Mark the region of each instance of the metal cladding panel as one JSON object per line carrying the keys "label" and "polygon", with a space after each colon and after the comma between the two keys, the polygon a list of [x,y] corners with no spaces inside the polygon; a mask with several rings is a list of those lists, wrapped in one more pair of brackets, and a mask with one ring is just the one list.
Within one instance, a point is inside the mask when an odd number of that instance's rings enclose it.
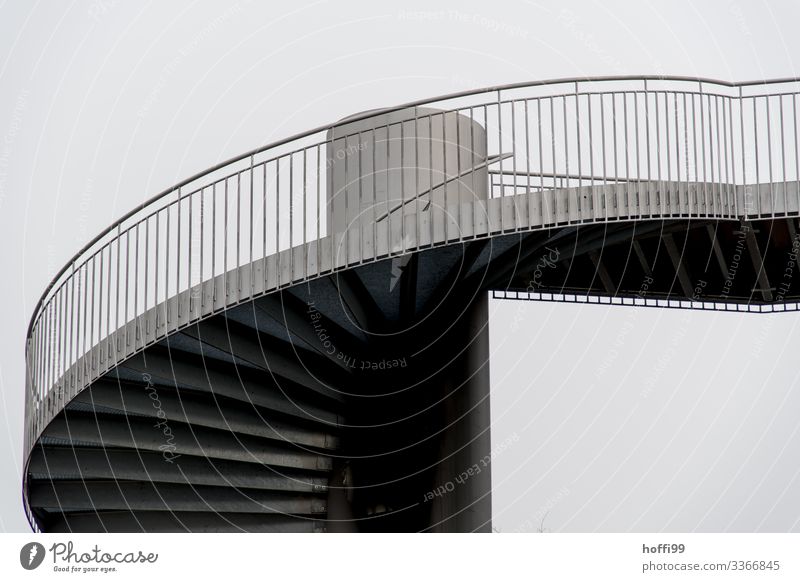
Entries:
{"label": "metal cladding panel", "polygon": [[[396,223],[401,233],[401,239],[417,235],[419,221],[408,229],[401,216],[419,217],[430,213],[443,229],[446,222],[450,224],[448,232],[453,232],[467,216],[454,216],[468,208],[470,214],[478,211],[487,198],[487,142],[485,128],[467,112],[441,111],[429,108],[412,108],[349,123],[345,120],[329,131],[326,167],[328,184],[327,219],[330,230],[335,233],[347,232],[347,256],[360,256],[363,247],[372,248],[377,234],[375,225],[386,221],[394,233]],[[412,245],[407,242],[400,247],[407,248]]]}

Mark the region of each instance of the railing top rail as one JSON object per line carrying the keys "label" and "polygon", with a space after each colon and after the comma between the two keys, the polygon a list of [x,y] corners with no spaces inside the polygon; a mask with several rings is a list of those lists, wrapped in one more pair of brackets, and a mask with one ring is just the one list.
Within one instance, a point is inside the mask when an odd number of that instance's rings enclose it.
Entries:
{"label": "railing top rail", "polygon": [[[347,124],[412,107],[427,105],[467,97],[526,88],[541,87],[552,85],[602,82],[647,81],[690,82],[736,88],[773,85],[800,82],[800,77],[790,77],[740,82],[732,82],[710,78],[686,76],[638,75],[559,78],[546,80],[521,82],[466,90],[412,101],[380,109],[363,112],[346,118]],[[340,120],[292,135],[237,155],[203,170],[169,187],[135,207],[98,234],[73,255],[54,276],[40,297],[32,313],[27,332],[27,337],[31,336],[32,329],[43,304],[58,281],[88,250],[130,218],[161,199],[202,178],[226,167],[269,150],[331,129],[340,124]]]}

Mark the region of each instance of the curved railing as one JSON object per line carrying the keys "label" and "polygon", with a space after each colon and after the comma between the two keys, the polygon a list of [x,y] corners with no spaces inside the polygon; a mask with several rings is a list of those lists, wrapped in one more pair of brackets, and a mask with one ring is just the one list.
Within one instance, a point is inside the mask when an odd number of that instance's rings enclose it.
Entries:
{"label": "curved railing", "polygon": [[[642,184],[676,183],[690,211],[681,215],[732,218],[797,214],[800,155],[798,144],[798,80],[786,79],[743,83],[676,77],[609,77],[558,80],[494,87],[423,100],[349,118],[344,126],[420,105],[410,122],[386,117],[385,124],[348,134],[338,124],[323,126],[237,156],[169,188],[119,219],[80,250],[55,276],[35,308],[27,334],[26,426],[25,455],[54,415],[100,371],[158,339],[160,329],[176,329],[267,289],[266,278],[277,277],[277,287],[349,265],[323,261],[323,239],[341,245],[328,231],[327,200],[334,194],[328,168],[338,163],[371,177],[373,197],[368,223],[397,220],[395,210],[407,204],[423,205],[418,189],[412,199],[388,200],[389,179],[419,181],[419,155],[429,155],[441,144],[456,142],[455,155],[473,155],[473,135],[451,134],[444,120],[447,115],[461,114],[485,129],[490,198],[529,192],[541,198],[535,208],[543,225],[585,221],[587,213],[599,220],[608,215],[606,205],[626,205],[625,197],[639,197]],[[612,195],[577,197],[580,213],[564,212],[549,193],[558,188],[589,187],[589,191],[610,184],[627,184]],[[373,250],[358,257],[361,262],[408,250],[405,242],[373,241]],[[403,133],[427,125],[428,149],[404,147]],[[267,264],[242,278],[240,268],[268,257],[278,257],[277,275],[269,275]],[[757,184],[753,205],[744,208],[735,190]],[[364,132],[372,132],[372,142],[387,144],[365,152],[359,145]],[[669,214],[669,200],[659,200],[656,187],[658,214]],[[448,241],[477,236],[458,232],[448,236]],[[442,184],[452,179],[445,159]],[[144,315],[155,313],[155,331]],[[376,155],[386,156],[386,164],[375,164]],[[452,173],[457,175],[463,166],[459,158]],[[441,156],[453,155],[443,146]]]}

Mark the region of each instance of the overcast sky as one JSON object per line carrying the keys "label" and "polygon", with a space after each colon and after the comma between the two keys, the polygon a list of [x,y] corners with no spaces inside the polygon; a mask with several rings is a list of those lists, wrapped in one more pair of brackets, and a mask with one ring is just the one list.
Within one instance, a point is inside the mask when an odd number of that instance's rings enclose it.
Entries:
{"label": "overcast sky", "polygon": [[[468,1],[441,3],[403,0],[401,9],[380,2],[161,2],[0,0],[0,274],[0,406],[5,427],[0,433],[0,531],[28,531],[20,500],[25,330],[34,305],[53,273],[84,243],[121,214],[178,180],[241,152],[360,111],[481,86],[560,77],[630,74],[672,74],[743,80],[800,75],[792,55],[800,55],[800,4],[788,1],[548,2],[493,3]],[[798,314],[764,316],[493,301],[491,307],[493,443],[511,442],[496,453],[493,465],[495,527],[502,531],[800,531],[800,385],[797,366]]]}

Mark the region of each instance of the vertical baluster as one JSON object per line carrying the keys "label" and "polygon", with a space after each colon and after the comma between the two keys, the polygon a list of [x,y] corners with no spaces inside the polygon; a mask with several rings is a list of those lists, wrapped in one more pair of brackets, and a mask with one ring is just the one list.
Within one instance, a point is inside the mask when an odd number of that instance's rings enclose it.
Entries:
{"label": "vertical baluster", "polygon": [[199,225],[200,231],[199,273],[200,307],[200,314],[204,316],[205,310],[205,281],[204,277],[205,271],[204,258],[205,236],[205,226],[206,214],[205,210],[206,198],[205,188],[200,188],[200,205],[199,209],[200,213]]}
{"label": "vertical baluster", "polygon": [[[139,303],[138,299],[139,295],[139,270],[140,260],[139,256],[140,244],[139,238],[140,234],[140,228],[141,220],[136,225],[136,231],[135,270],[135,281],[134,304],[134,318],[136,319],[135,330],[136,335],[135,339],[141,338],[138,307]],[[144,299],[146,302],[146,295]]]}
{"label": "vertical baluster", "polygon": [[444,211],[443,214],[443,233],[444,241],[448,240],[449,228],[449,207],[447,197],[448,178],[447,171],[447,159],[446,116],[444,112],[441,113],[442,123],[442,132],[443,172],[442,185]]}
{"label": "vertical baluster", "polygon": [[608,220],[607,201],[606,199],[607,195],[608,175],[606,167],[606,153],[605,110],[604,100],[605,94],[601,93],[600,97],[601,138],[602,171],[603,173],[603,191],[601,207],[604,219]]}
{"label": "vertical baluster", "polygon": [[241,268],[242,264],[241,259],[241,205],[242,201],[241,184],[241,171],[237,172],[236,193],[236,204],[237,210],[235,236],[236,234],[236,264],[235,264],[237,279],[237,303],[241,298]]}
{"label": "vertical baluster", "polygon": [[217,238],[216,234],[217,230],[216,209],[216,190],[217,182],[212,183],[212,219],[211,224],[212,228],[211,239],[211,269],[212,291],[212,298],[211,311],[214,311],[216,304],[217,295],[216,270],[216,242]]}
{"label": "vertical baluster", "polygon": [[99,363],[103,363],[103,358],[102,343],[105,337],[103,330],[103,309],[104,289],[103,285],[105,269],[104,254],[105,247],[101,247],[99,251],[98,251],[100,263],[98,285],[98,296],[99,300],[98,311],[98,340],[97,344],[99,356]]}
{"label": "vertical baluster", "polygon": [[[302,235],[300,243],[303,245],[303,270],[301,274],[303,279],[308,278],[308,259],[307,236],[307,148],[303,148],[302,167],[303,176],[302,191]],[[359,147],[359,160],[361,155],[361,150]],[[252,199],[252,182],[251,184],[251,201]],[[362,261],[363,259],[363,242],[362,244]],[[251,256],[252,254],[252,239],[251,241]]]}
{"label": "vertical baluster", "polygon": [[682,92],[683,102],[683,115],[684,137],[684,162],[686,187],[685,200],[686,208],[690,216],[693,210],[690,192],[692,180],[690,176],[689,161],[688,124],[688,107],[686,98],[687,96],[686,92]]}
{"label": "vertical baluster", "polygon": [[249,220],[249,251],[248,260],[250,264],[250,297],[254,296],[255,288],[254,282],[255,280],[255,267],[253,253],[253,244],[254,212],[254,156],[250,155],[250,166],[249,170],[250,180]]}
{"label": "vertical baluster", "polygon": [[[737,214],[741,213],[746,217],[749,211],[746,198],[747,188],[747,178],[745,144],[745,129],[743,113],[745,105],[742,95],[742,89],[740,85],[739,90],[739,102],[740,124],[741,150],[742,171],[743,179],[743,201],[744,207]],[[738,203],[738,196],[737,198],[737,205]]]}
{"label": "vertical baluster", "polygon": [[[290,284],[294,279],[294,275],[295,271],[294,266],[294,251],[291,249],[294,244],[294,152],[289,155],[289,247],[289,280],[286,284]],[[345,164],[347,161],[347,156],[345,156]]]}
{"label": "vertical baluster", "polygon": [[730,136],[730,158],[731,180],[731,184],[730,188],[733,201],[734,213],[735,217],[738,209],[738,205],[736,193],[736,171],[734,137],[733,112],[733,99],[728,96],[728,121]]}
{"label": "vertical baluster", "polygon": [[[525,143],[526,169],[526,194],[528,209],[528,215],[526,229],[533,225],[532,206],[531,177],[530,154],[530,136],[529,113],[528,99],[523,99],[524,109]],[[471,141],[471,151],[474,151],[474,147]],[[474,171],[473,173],[473,192],[474,190]]]}
{"label": "vertical baluster", "polygon": [[760,171],[758,139],[757,105],[757,98],[752,96],[754,124],[754,142],[755,164],[755,173],[756,177],[755,182],[757,209],[757,215],[760,219],[762,215],[762,210],[760,190]]}
{"label": "vertical baluster", "polygon": [[731,182],[729,162],[728,137],[728,120],[730,113],[729,103],[728,98],[723,96],[721,99],[722,105],[722,114],[723,136],[722,149],[724,150],[725,192],[725,215],[730,216],[730,186]]}
{"label": "vertical baluster", "polygon": [[88,316],[88,304],[89,290],[88,283],[89,279],[88,274],[88,260],[82,264],[83,274],[83,301],[82,324],[81,351],[84,362],[81,368],[83,381],[85,382],[85,376],[87,371],[85,358],[87,351],[87,338],[90,334],[87,324]]}
{"label": "vertical baluster", "polygon": [[706,150],[705,125],[705,104],[703,99],[704,95],[703,90],[703,84],[699,82],[700,124],[701,152],[701,158],[703,174],[702,182],[703,186],[704,214],[707,216],[710,214],[709,210],[708,187],[708,173]]}
{"label": "vertical baluster", "polygon": [[[263,231],[261,235],[263,239],[264,251],[264,291],[267,291],[267,257],[269,253],[267,253],[267,167],[269,164],[269,159],[264,162],[264,173],[262,177],[263,183],[264,181],[262,194],[263,198],[261,205],[264,221]],[[319,209],[319,195],[317,195],[317,209]],[[317,184],[319,184],[319,173],[317,173]],[[317,222],[317,233],[319,233],[319,222]],[[319,250],[319,245],[318,243],[317,247]]]}
{"label": "vertical baluster", "polygon": [[[177,206],[176,216],[177,220],[176,231],[176,253],[175,266],[176,270],[175,283],[175,291],[176,307],[178,311],[177,317],[179,317],[180,311],[179,293],[180,289],[180,278],[181,236],[181,210],[182,200],[181,191],[179,188],[176,206]],[[167,250],[167,261],[165,281],[165,298],[166,322],[168,326],[171,324],[171,317],[170,300],[173,295],[170,291],[169,282],[169,268],[168,264],[171,244],[170,227],[172,220],[172,213],[173,206],[169,205],[166,209],[167,219],[167,242],[166,246]]]}
{"label": "vertical baluster", "polygon": [[117,257],[115,275],[116,273],[115,296],[115,312],[114,316],[115,322],[114,327],[115,331],[116,341],[114,342],[115,348],[114,356],[116,362],[116,353],[120,348],[120,341],[119,337],[121,304],[120,303],[120,277],[121,255],[121,245],[122,241],[121,224],[118,224],[117,229],[116,241]]}
{"label": "vertical baluster", "polygon": [[625,212],[628,217],[631,213],[630,196],[630,185],[631,181],[630,170],[629,139],[628,106],[628,92],[623,91],[621,94],[623,102],[623,125],[624,141],[625,163],[625,174],[624,178],[625,182],[624,194],[625,202]]}
{"label": "vertical baluster", "polygon": [[191,192],[188,197],[188,245],[187,268],[187,286],[186,286],[188,297],[188,313],[190,317],[193,312],[193,297],[194,293],[193,288],[193,273],[192,269],[193,257],[193,248],[194,244],[193,235],[193,209],[195,192]]}
{"label": "vertical baluster", "polygon": [[[593,136],[592,107],[592,96],[590,93],[587,97],[588,127],[588,144],[590,157],[589,160],[591,181],[590,192],[590,207],[591,217],[595,218],[594,214],[595,204],[595,196],[596,190],[595,186],[594,163],[594,158],[595,154]],[[539,136],[540,155],[541,157],[541,132]],[[541,125],[541,120],[539,120],[539,125]],[[602,101],[602,96],[600,98]]]}
{"label": "vertical baluster", "polygon": [[651,158],[651,148],[650,131],[651,121],[649,111],[649,93],[647,80],[644,80],[644,87],[645,119],[645,135],[647,162],[647,180],[648,182],[646,200],[647,211],[652,214],[650,207],[650,191],[652,184],[653,178]]}
{"label": "vertical baluster", "polygon": [[499,211],[500,213],[500,226],[501,232],[505,232],[505,217],[504,206],[505,206],[503,185],[504,181],[504,177],[503,173],[504,169],[504,160],[502,159],[503,149],[502,137],[503,133],[502,126],[502,108],[501,93],[498,89],[497,94],[497,106],[498,128],[498,151],[499,159],[500,181],[501,182],[500,189]]}
{"label": "vertical baluster", "polygon": [[660,109],[658,97],[659,92],[657,91],[652,92],[655,109],[656,153],[657,180],[656,195],[656,204],[659,208],[660,212],[663,214],[663,196],[662,189],[663,187],[661,165],[662,167],[661,148],[660,113]]}
{"label": "vertical baluster", "polygon": [[[317,152],[316,157],[316,195],[317,199],[316,206],[316,223],[317,275],[322,271],[322,260],[321,219],[321,177],[322,155],[322,144],[318,144],[316,147]],[[373,233],[376,233],[377,229],[375,219],[375,213],[376,191],[374,186],[375,180],[374,162],[375,158],[375,131],[373,127],[373,149],[373,207],[372,211],[373,215]],[[373,255],[377,257],[376,241],[377,235],[373,234]],[[330,231],[330,225],[327,225],[327,230]],[[266,175],[266,164],[265,166],[265,177]]]}
{"label": "vertical baluster", "polygon": [[691,125],[692,129],[693,156],[694,168],[694,180],[695,184],[694,195],[695,207],[696,215],[700,216],[700,175],[698,161],[697,134],[696,109],[696,94],[692,93],[691,95],[692,115],[692,121]]}
{"label": "vertical baluster", "polygon": [[618,140],[617,117],[617,112],[616,101],[617,93],[614,92],[610,93],[612,109],[611,116],[612,124],[614,172],[614,212],[618,220],[619,216],[619,210],[620,206],[619,199],[619,185],[620,179],[619,175],[618,152]]}
{"label": "vertical baluster", "polygon": [[[579,94],[579,84],[575,81],[575,114],[576,136],[577,158],[577,220],[583,220],[582,196],[583,178],[582,172],[581,139],[580,97]],[[627,149],[626,154],[627,157]]]}
{"label": "vertical baluster", "polygon": [[463,241],[463,229],[462,204],[463,198],[462,196],[461,157],[460,110],[456,110],[454,116],[456,128],[456,196],[458,216],[458,224],[456,228],[456,232]]}
{"label": "vertical baluster", "polygon": [[[434,218],[436,214],[435,209],[433,205],[434,201],[434,196],[433,153],[434,143],[433,139],[432,122],[433,113],[427,116],[428,122],[428,138],[429,144],[428,148],[429,158],[429,185],[428,200],[429,218],[430,240],[430,246],[435,245],[435,237]],[[484,120],[486,120],[486,107],[484,104]],[[387,133],[388,136],[388,128]]]}
{"label": "vertical baluster", "polygon": [[565,94],[562,98],[563,121],[564,137],[564,142],[565,164],[566,188],[564,194],[566,202],[565,215],[566,221],[564,222],[569,223],[571,207],[570,206],[570,197],[567,191],[570,186],[569,154],[569,134],[567,120],[567,112],[566,107],[567,101],[567,97]]}
{"label": "vertical baluster", "polygon": [[154,250],[155,254],[154,277],[154,299],[153,306],[155,314],[155,323],[154,338],[157,337],[158,333],[160,319],[159,318],[159,288],[160,254],[161,245],[160,244],[160,218],[161,208],[155,214],[155,233]]}
{"label": "vertical baluster", "polygon": [[[472,210],[471,222],[472,226],[472,238],[476,238],[478,230],[476,220],[476,208],[480,202],[476,192],[475,179],[477,160],[475,149],[474,127],[475,123],[475,118],[474,107],[470,106],[469,122],[470,144],[470,187],[472,195],[472,203],[470,206]],[[488,174],[488,166],[487,168],[487,176]]]}
{"label": "vertical baluster", "polygon": [[719,203],[718,214],[723,211],[722,202],[722,158],[720,133],[719,110],[719,96],[715,95],[714,98],[716,143],[715,144],[717,153],[716,157],[717,163],[717,180],[716,178],[718,199]]}
{"label": "vertical baluster", "polygon": [[111,316],[111,282],[112,260],[112,251],[111,247],[114,241],[109,241],[101,251],[101,255],[107,250],[107,261],[106,284],[105,290],[106,300],[106,326],[104,338],[107,367],[109,365],[110,357]]}
{"label": "vertical baluster", "polygon": [[277,157],[275,162],[276,166],[276,199],[275,203],[276,207],[275,223],[276,229],[276,266],[276,287],[280,289],[281,283],[281,264],[280,241],[280,226],[281,222],[280,215],[280,196],[281,192],[280,187],[280,172],[281,158]]}
{"label": "vertical baluster", "polygon": [[770,214],[773,214],[775,210],[775,197],[773,187],[774,183],[773,172],[772,143],[771,121],[770,108],[770,97],[768,94],[764,99],[766,111],[766,131],[767,145],[768,167],[770,202]]}
{"label": "vertical baluster", "polygon": [[[39,405],[36,397],[43,383],[42,376],[43,369],[42,364],[42,338],[43,320],[42,315],[43,311],[40,308],[33,330],[33,337],[31,343],[33,347],[33,365],[34,371],[32,384],[27,391],[26,397],[29,401],[29,406],[28,413],[32,425],[38,411]],[[29,436],[29,442],[33,438]]]}
{"label": "vertical baluster", "polygon": [[[345,230],[344,235],[344,265],[349,262],[350,237],[351,223],[349,200],[350,197],[349,162],[348,148],[349,136],[345,131],[343,147],[344,157],[344,179],[341,187],[341,191],[337,192],[337,196],[344,196],[344,226]],[[338,261],[334,259],[334,267]]]}
{"label": "vertical baluster", "polygon": [[223,217],[224,221],[223,228],[223,280],[225,291],[225,304],[228,304],[230,294],[228,276],[228,239],[229,237],[228,224],[229,202],[228,189],[229,178],[225,176],[224,181],[224,212]]}
{"label": "vertical baluster", "polygon": [[552,166],[551,170],[553,178],[553,191],[552,224],[558,224],[558,196],[559,198],[558,187],[561,184],[556,182],[557,177],[556,146],[555,125],[554,98],[549,96],[550,112],[550,125],[551,157]]}
{"label": "vertical baluster", "polygon": [[[414,111],[414,161],[414,190],[413,194],[414,202],[415,245],[420,248],[421,242],[420,234],[421,228],[421,220],[419,203],[419,199],[421,194],[420,190],[419,169],[419,127],[418,110],[415,106]],[[359,165],[361,168],[361,153],[359,150]]]}
{"label": "vertical baluster", "polygon": [[400,252],[404,253],[406,249],[405,208],[406,201],[406,186],[405,175],[406,171],[405,158],[405,121],[401,119],[399,123],[400,137],[400,165],[399,169],[400,189],[400,203],[399,208],[400,230]]}
{"label": "vertical baluster", "polygon": [[142,343],[146,343],[150,328],[150,319],[147,315],[149,308],[149,299],[150,295],[149,276],[151,262],[150,255],[150,220],[152,216],[148,216],[145,225],[145,238],[144,267],[145,271],[144,288],[144,309],[146,326],[145,331],[145,336]]}
{"label": "vertical baluster", "polygon": [[788,206],[786,160],[784,124],[783,95],[778,94],[779,106],[780,131],[781,149],[781,165],[783,177],[783,210],[785,214],[788,214]]}
{"label": "vertical baluster", "polygon": [[793,124],[793,128],[795,152],[795,177],[797,196],[798,210],[800,210],[800,141],[798,137],[797,97],[797,95],[793,93],[792,98]]}
{"label": "vertical baluster", "polygon": [[716,181],[715,177],[714,158],[713,130],[712,126],[713,124],[711,100],[711,95],[706,93],[706,101],[708,112],[708,166],[710,170],[711,177],[709,183],[711,194],[711,213],[714,214],[716,210],[716,202],[714,190],[714,186]]}
{"label": "vertical baluster", "polygon": [[[68,349],[68,364],[71,370],[69,387],[72,389],[77,382],[75,375],[75,367],[72,362],[77,360],[74,356],[76,338],[74,334],[76,330],[74,325],[75,321],[75,262],[73,261],[71,266],[69,278],[70,285],[69,316]],[[70,396],[73,393],[70,389]]]}
{"label": "vertical baluster", "polygon": [[539,142],[539,193],[542,198],[542,204],[540,212],[542,221],[541,222],[543,225],[545,222],[544,218],[545,212],[544,179],[544,146],[542,143],[542,99],[540,97],[536,99],[536,123],[538,127],[537,131]]}
{"label": "vertical baluster", "polygon": [[664,99],[664,123],[665,145],[666,182],[666,186],[663,188],[662,201],[662,211],[668,214],[670,211],[670,194],[672,185],[671,162],[670,157],[671,153],[670,134],[669,111],[669,105],[666,91],[662,91],[662,95]]}
{"label": "vertical baluster", "polygon": [[59,284],[57,295],[59,298],[59,313],[58,326],[56,330],[59,344],[59,358],[56,381],[59,386],[59,398],[63,397],[65,385],[65,375],[67,367],[67,350],[66,348],[68,315],[67,310],[67,294],[66,279]]}
{"label": "vertical baluster", "polygon": [[[128,339],[127,327],[129,320],[129,306],[130,284],[130,244],[132,227],[128,227],[126,230],[126,248],[125,271],[125,283],[124,316],[123,322],[125,338],[125,343],[126,349],[129,344]],[[134,293],[136,292],[134,288]]]}

